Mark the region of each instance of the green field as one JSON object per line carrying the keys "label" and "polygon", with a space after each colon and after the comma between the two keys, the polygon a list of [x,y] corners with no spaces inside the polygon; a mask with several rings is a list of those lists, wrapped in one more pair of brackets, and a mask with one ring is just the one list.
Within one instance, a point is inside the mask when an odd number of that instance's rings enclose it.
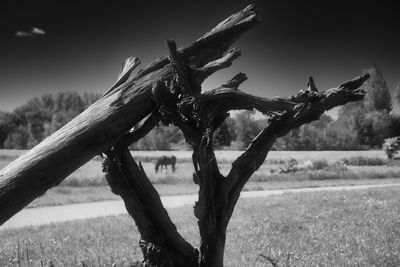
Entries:
{"label": "green field", "polygon": [[[385,155],[383,151],[377,150],[375,151],[271,151],[268,156],[265,162],[253,176],[252,181],[287,181],[310,180],[318,180],[344,178],[360,179],[361,178],[393,178],[400,177],[400,163],[391,164],[383,166],[352,166],[345,173],[337,168],[336,163],[343,159],[355,157],[362,157],[368,159],[379,159],[385,162]],[[192,174],[194,170],[191,161],[191,151],[131,151],[136,160],[142,162],[143,166],[151,181],[155,184],[169,184],[192,183]],[[101,158],[97,156],[93,159],[71,174],[62,184],[70,186],[86,186],[107,185],[101,165]],[[279,169],[293,159],[302,164],[306,162],[323,161],[327,162],[331,168],[326,168],[310,175],[310,172],[305,171],[291,175],[283,175],[278,173]],[[162,155],[175,155],[177,159],[176,173],[170,172],[172,171],[155,173],[154,166],[156,159]],[[221,171],[224,175],[229,171],[232,162],[236,157],[240,155],[241,151],[216,151],[216,157],[220,166]],[[4,167],[17,157],[25,152],[24,150],[0,150],[0,168]]]}
{"label": "green field", "polygon": [[[378,150],[374,151],[271,151],[265,162],[252,177],[244,190],[259,190],[291,188],[360,184],[383,183],[394,183],[400,175],[400,164],[397,160],[387,161],[383,151]],[[191,151],[132,151],[133,155],[137,161],[141,161],[149,178],[159,191],[161,195],[171,195],[197,193],[198,187],[192,181],[193,167],[191,161]],[[96,157],[74,172],[58,186],[49,190],[45,195],[32,202],[28,207],[46,206],[116,199],[120,198],[112,194],[109,189],[102,170],[100,157]],[[154,164],[160,155],[175,155],[177,159],[176,172],[166,171],[155,173]],[[225,174],[229,171],[232,161],[242,152],[238,151],[216,151],[216,156],[222,173]],[[4,167],[17,157],[26,152],[23,150],[0,150],[0,167]],[[288,168],[288,163],[294,160],[301,164],[311,164],[309,168],[282,174],[281,169]],[[350,161],[356,161],[356,166],[342,164],[343,159]]]}
{"label": "green field", "polygon": [[[287,266],[400,266],[400,224],[398,218],[400,211],[400,187],[391,188],[342,192],[327,192],[300,194],[289,194],[278,196],[240,200],[229,225],[225,258],[225,266],[271,266],[263,256],[271,257],[284,266],[287,261],[292,262]],[[39,227],[32,227],[15,230],[5,230],[0,233],[0,266],[17,266],[19,254],[20,266],[27,266],[27,254],[30,260],[30,266],[40,266],[40,259],[45,263],[52,261],[57,266],[80,266],[81,261],[90,266],[110,266],[115,263],[119,266],[128,266],[129,262],[140,260],[141,254],[138,245],[139,236],[132,220],[127,216],[118,216],[70,222]],[[196,223],[190,206],[168,210],[178,229],[190,242],[197,246],[199,240]]]}

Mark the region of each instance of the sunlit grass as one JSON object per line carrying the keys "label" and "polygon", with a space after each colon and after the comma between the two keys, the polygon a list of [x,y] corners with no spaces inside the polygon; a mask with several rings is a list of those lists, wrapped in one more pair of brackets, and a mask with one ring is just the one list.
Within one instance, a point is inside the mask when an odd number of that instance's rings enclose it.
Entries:
{"label": "sunlit grass", "polygon": [[[295,194],[240,200],[229,225],[225,257],[225,266],[270,266],[266,259],[259,254],[273,258],[283,265],[289,257],[291,262],[290,266],[400,266],[400,222],[398,218],[400,211],[400,188],[396,188],[375,189],[346,192],[330,192]],[[141,255],[138,245],[139,235],[132,220],[127,216],[118,216],[19,229],[0,231],[0,266],[16,266],[19,240],[19,251],[21,266],[26,266],[26,250],[31,261],[30,266],[40,266],[40,260],[46,263],[51,260],[57,266],[78,266],[81,260],[90,266],[109,266],[115,262],[118,266],[139,260]],[[182,208],[172,209],[169,212],[179,231],[192,243],[198,247],[199,242],[196,223],[190,205]]]}
{"label": "sunlit grass", "polygon": [[[290,188],[343,185],[381,183],[378,179],[384,179],[386,183],[398,182],[394,179],[400,177],[400,167],[397,160],[387,161],[382,151],[271,151],[265,163],[252,176],[244,190],[260,190]],[[194,171],[191,161],[191,151],[132,151],[133,156],[141,162],[150,180],[162,195],[192,194],[197,192],[198,188],[193,182],[192,176]],[[29,207],[48,206],[97,201],[119,199],[119,197],[111,193],[102,170],[101,157],[96,157],[74,172],[58,186],[51,189],[42,196],[29,205]],[[232,160],[239,155],[241,151],[216,151],[216,156],[218,160],[220,169],[222,174],[227,174],[231,167]],[[155,174],[154,161],[161,155],[176,155],[177,159],[176,172],[172,172],[171,167]],[[279,172],[291,159],[303,163],[308,161],[312,162],[311,168],[294,172],[284,173]],[[0,155],[0,167],[6,165],[19,155],[25,152],[24,150],[1,150]],[[337,164],[347,158],[358,164],[381,161],[387,165],[378,166],[346,166]]]}

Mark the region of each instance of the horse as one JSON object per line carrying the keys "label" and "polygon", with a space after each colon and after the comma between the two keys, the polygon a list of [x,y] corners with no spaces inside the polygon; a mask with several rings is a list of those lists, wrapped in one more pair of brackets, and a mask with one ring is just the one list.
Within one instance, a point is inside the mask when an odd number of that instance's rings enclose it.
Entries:
{"label": "horse", "polygon": [[156,165],[155,166],[155,172],[157,173],[159,169],[160,165],[161,167],[160,171],[162,171],[163,167],[164,166],[167,171],[168,164],[172,166],[172,171],[175,172],[176,157],[174,156],[169,157],[165,156],[161,156],[157,161]]}

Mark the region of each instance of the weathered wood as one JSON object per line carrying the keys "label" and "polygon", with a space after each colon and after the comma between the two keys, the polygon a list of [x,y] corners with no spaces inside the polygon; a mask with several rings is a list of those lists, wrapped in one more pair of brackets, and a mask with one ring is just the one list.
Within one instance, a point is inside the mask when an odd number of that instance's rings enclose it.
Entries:
{"label": "weathered wood", "polygon": [[197,77],[196,78],[202,81],[206,79],[208,77],[213,73],[221,69],[230,67],[231,66],[233,61],[241,55],[240,49],[234,48],[232,48],[224,55],[222,57],[210,62],[202,67],[198,69]]}
{"label": "weathered wood", "polygon": [[[152,82],[157,81],[163,81],[175,79],[175,69],[166,56],[151,64],[132,78],[127,77],[136,65],[135,60],[128,60],[120,75],[119,79],[105,95],[76,118],[9,165],[0,172],[0,224],[2,224],[12,216],[36,198],[44,193],[53,186],[60,183],[65,177],[96,155],[107,150],[123,135],[130,130],[133,126],[151,113],[154,108],[154,102],[151,96]],[[188,64],[199,68],[216,59],[221,57],[238,38],[243,33],[259,22],[252,5],[225,20],[190,46],[178,50],[187,60]]]}
{"label": "weathered wood", "polygon": [[121,196],[124,201],[127,211],[134,220],[137,226],[141,236],[141,240],[139,244],[142,250],[144,258],[143,262],[148,266],[153,266],[186,267],[197,266],[198,256],[198,251],[187,242],[178,232],[163,206],[160,198],[156,190],[147,177],[141,165],[137,165],[126,146],[125,148],[113,150],[107,153],[107,180],[113,192]]}
{"label": "weathered wood", "polygon": [[[201,84],[205,78],[218,70],[229,66],[241,54],[239,49],[228,50],[230,46],[240,35],[259,21],[252,5],[225,20],[189,47],[178,49],[173,41],[167,41],[170,54],[154,62],[134,76],[129,76],[139,61],[134,58],[128,59],[116,82],[104,96],[71,122],[0,172],[0,223],[2,223],[35,198],[52,186],[60,182],[71,172],[96,154],[103,152],[108,156],[104,166],[107,172],[107,179],[113,191],[122,197],[129,213],[135,221],[142,236],[141,246],[146,266],[193,266],[222,267],[227,227],[240,193],[251,175],[261,166],[276,139],[286,134],[292,129],[319,118],[323,112],[336,106],[363,99],[365,92],[358,89],[370,75],[365,75],[344,83],[336,88],[319,93],[313,80],[309,78],[307,89],[286,99],[257,97],[241,92],[237,87],[248,78],[243,74],[239,74],[219,88],[201,94]],[[160,120],[165,123],[173,123],[181,129],[186,139],[193,147],[194,180],[199,186],[199,198],[194,207],[195,216],[197,217],[201,240],[199,253],[178,233],[162,204],[159,196],[141,167],[134,161],[127,148],[131,142],[135,142],[149,132]],[[233,162],[231,170],[226,177],[220,173],[213,149],[213,133],[227,117],[229,110],[256,109],[269,116],[269,123],[240,157]],[[130,131],[133,126],[146,117],[148,117],[138,130]]]}
{"label": "weathered wood", "polygon": [[233,89],[238,89],[239,85],[248,79],[246,75],[244,73],[240,72],[231,79],[229,80],[224,84],[223,83],[221,87],[227,87]]}
{"label": "weathered wood", "polygon": [[160,119],[160,114],[157,112],[153,112],[138,129],[128,133],[121,138],[110,150],[105,153],[106,156],[103,162],[103,171],[106,172],[106,178],[113,192],[122,198],[129,214],[134,220],[137,226],[141,236],[139,243],[143,253],[143,261],[146,266],[160,266],[193,267],[198,265],[198,250],[191,246],[178,232],[176,228],[162,204],[159,194],[151,183],[143,169],[142,165],[136,163],[128,149],[129,145],[139,140],[154,128]]}
{"label": "weathered wood", "polygon": [[[227,227],[237,201],[245,184],[251,176],[262,164],[277,138],[285,135],[292,129],[318,119],[327,110],[339,105],[354,101],[360,100],[364,97],[365,93],[357,88],[370,76],[366,74],[344,83],[333,89],[318,93],[314,84],[308,86],[313,88],[312,93],[305,91],[290,99],[294,101],[301,99],[292,111],[285,111],[272,115],[267,126],[252,142],[245,152],[237,159],[232,163],[232,168],[226,177],[222,177],[224,182],[217,184],[216,188],[207,191],[219,192],[211,198],[207,196],[203,196],[203,198],[210,198],[206,202],[211,202],[218,203],[218,207],[215,211],[208,209],[208,212],[214,212],[200,222],[202,218],[199,218],[199,224],[206,224],[209,229],[217,231],[213,234],[207,233],[216,237],[220,237],[218,241],[222,240],[223,234]],[[217,252],[211,254],[208,258],[213,259],[219,255],[223,245],[218,243],[213,244],[214,248]],[[224,266],[219,262],[214,262],[211,266]],[[203,164],[199,163],[200,168],[199,172],[203,173],[202,168]],[[211,166],[204,166],[210,171]],[[214,175],[220,175],[218,170]],[[199,194],[199,202],[202,197]],[[199,211],[202,213],[207,211]],[[208,159],[208,162],[213,162]]]}
{"label": "weathered wood", "polygon": [[[292,129],[319,118],[322,113],[330,108],[350,102],[360,100],[364,97],[365,93],[357,88],[370,76],[365,75],[344,83],[337,88],[332,89],[319,93],[312,78],[309,78],[307,90],[302,90],[297,94],[286,99],[279,98],[269,99],[257,97],[242,92],[237,88],[247,77],[242,74],[236,76],[221,87],[204,93],[193,92],[191,86],[200,82],[213,72],[230,65],[235,58],[240,55],[239,50],[231,50],[227,53],[215,55],[215,59],[206,64],[191,65],[183,52],[178,52],[174,43],[169,41],[170,54],[178,77],[173,83],[156,83],[152,91],[159,112],[165,122],[173,123],[181,129],[187,140],[193,147],[194,182],[199,185],[199,197],[194,208],[194,212],[197,219],[201,238],[199,260],[199,266],[216,267],[223,267],[223,261],[227,227],[237,201],[244,186],[250,177],[262,164],[277,138],[286,134]],[[268,125],[252,142],[246,151],[232,163],[232,168],[226,177],[221,174],[213,151],[213,134],[216,128],[226,119],[228,111],[239,109],[257,109],[270,117]],[[146,225],[151,225],[157,222],[153,217]],[[163,252],[154,254],[158,257],[163,257]],[[140,222],[141,218],[135,218],[136,223]],[[147,237],[147,241],[152,244],[151,238]],[[145,258],[148,251],[144,251]],[[154,262],[159,265],[163,262]]]}
{"label": "weathered wood", "polygon": [[[357,88],[370,76],[366,74],[344,83],[335,88],[319,93],[311,77],[309,79],[307,90],[302,90],[297,94],[286,99],[267,99],[246,94],[237,89],[236,85],[232,89],[225,86],[206,92],[194,97],[189,96],[174,100],[174,105],[162,104],[168,110],[163,114],[179,127],[193,146],[193,162],[195,169],[194,181],[199,185],[199,198],[195,205],[194,212],[198,222],[201,239],[200,252],[200,266],[223,266],[223,258],[227,227],[236,203],[245,184],[251,176],[262,164],[277,138],[286,134],[292,129],[319,118],[325,111],[348,102],[360,100],[364,97],[365,92]],[[220,173],[213,150],[213,133],[225,118],[228,111],[238,109],[256,109],[270,116],[269,122],[265,129],[254,139],[246,151],[232,163],[232,168],[226,177]],[[183,119],[175,115],[183,113]],[[237,84],[245,78],[239,78]],[[164,86],[159,90],[167,90]],[[235,81],[235,77],[229,81]]]}
{"label": "weathered wood", "polygon": [[336,88],[329,89],[319,93],[315,91],[303,91],[289,98],[293,101],[298,103],[292,111],[274,114],[270,121],[269,125],[255,138],[245,152],[236,160],[232,164],[232,168],[227,177],[227,186],[225,192],[232,194],[233,199],[237,199],[243,187],[252,174],[259,168],[264,161],[276,138],[286,135],[292,129],[318,119],[326,111],[334,107],[346,104],[346,103],[363,99],[366,93],[358,88],[370,77],[368,73],[354,79],[343,83]]}
{"label": "weathered wood", "polygon": [[129,77],[135,68],[140,65],[140,61],[138,58],[134,57],[129,57],[131,58],[127,58],[125,62],[122,65],[122,67],[119,75],[118,76],[116,83],[105,93],[105,95],[111,92],[116,88],[120,86],[122,83],[126,82]]}

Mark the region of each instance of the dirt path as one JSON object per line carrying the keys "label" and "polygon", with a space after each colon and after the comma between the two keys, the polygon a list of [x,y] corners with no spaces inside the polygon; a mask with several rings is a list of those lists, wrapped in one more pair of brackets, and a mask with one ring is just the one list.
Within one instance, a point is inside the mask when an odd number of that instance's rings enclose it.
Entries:
{"label": "dirt path", "polygon": [[[88,203],[74,204],[60,206],[33,208],[25,209],[21,211],[0,227],[0,230],[23,227],[32,225],[34,226],[67,221],[81,219],[85,219],[98,217],[119,215],[127,213],[124,206],[123,202],[118,200],[113,200],[109,201],[105,201]],[[323,187],[309,188],[273,190],[257,191],[249,191],[241,193],[241,198],[262,197],[276,195],[281,195],[287,193],[298,193],[313,192],[330,191],[353,190],[357,190],[373,188],[378,188],[400,186],[400,183],[396,183],[392,184],[383,184],[365,185],[343,186]],[[191,195],[167,196],[161,197],[163,203],[166,208],[173,208],[185,205],[193,205],[197,198],[197,194]]]}

